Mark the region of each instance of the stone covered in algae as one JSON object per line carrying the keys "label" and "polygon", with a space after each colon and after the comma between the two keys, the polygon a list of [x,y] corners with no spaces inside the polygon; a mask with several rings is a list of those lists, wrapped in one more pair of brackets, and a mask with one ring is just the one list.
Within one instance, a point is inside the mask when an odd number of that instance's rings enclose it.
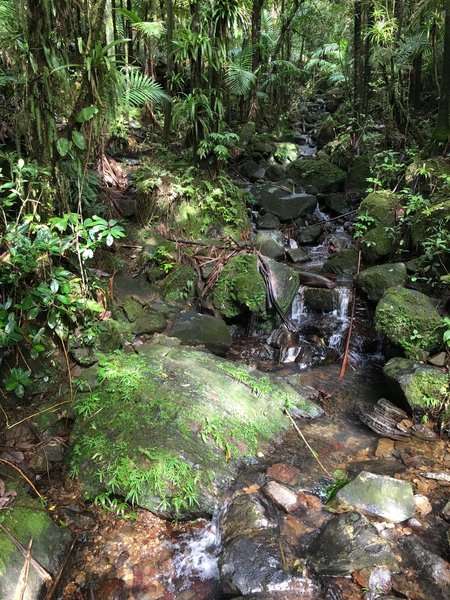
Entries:
{"label": "stone covered in algae", "polygon": [[391,264],[386,264],[370,267],[362,271],[357,278],[357,286],[362,289],[369,299],[377,303],[390,287],[401,286],[405,286],[407,271],[404,263],[395,263]]}
{"label": "stone covered in algae", "polygon": [[194,515],[212,513],[225,488],[232,480],[240,460],[256,456],[259,450],[278,436],[289,423],[283,412],[284,406],[299,406],[304,414],[315,417],[323,411],[309,400],[310,390],[292,386],[283,380],[263,375],[205,352],[181,347],[173,340],[158,335],[155,343],[142,346],[140,355],[117,354],[107,357],[98,370],[104,385],[91,394],[81,394],[76,405],[79,414],[74,427],[71,452],[71,474],[79,478],[90,498],[104,491],[123,496],[130,502],[159,513],[175,515]]}

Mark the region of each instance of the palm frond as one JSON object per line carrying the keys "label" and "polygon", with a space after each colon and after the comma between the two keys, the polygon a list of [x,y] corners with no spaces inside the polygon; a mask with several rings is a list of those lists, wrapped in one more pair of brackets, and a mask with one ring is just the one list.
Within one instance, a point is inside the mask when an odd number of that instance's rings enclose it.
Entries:
{"label": "palm frond", "polygon": [[133,68],[126,71],[122,71],[122,100],[126,106],[138,107],[142,106],[148,102],[159,105],[172,101],[171,99],[164,91],[160,84],[150,77],[144,74],[138,68]]}
{"label": "palm frond", "polygon": [[133,24],[134,29],[140,33],[144,38],[153,39],[160,39],[165,33],[165,29],[163,21],[141,21]]}

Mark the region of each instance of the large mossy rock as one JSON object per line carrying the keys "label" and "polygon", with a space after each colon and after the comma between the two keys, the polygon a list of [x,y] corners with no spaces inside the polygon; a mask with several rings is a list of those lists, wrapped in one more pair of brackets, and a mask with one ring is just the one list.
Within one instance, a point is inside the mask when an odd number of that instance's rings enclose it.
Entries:
{"label": "large mossy rock", "polygon": [[351,482],[339,490],[335,497],[328,505],[329,509],[336,512],[342,512],[355,510],[369,516],[375,516],[397,524],[412,517],[415,511],[413,491],[410,483],[394,478],[363,471]]}
{"label": "large mossy rock", "polygon": [[195,282],[197,278],[197,275],[194,269],[189,265],[178,264],[174,267],[160,285],[160,292],[163,299],[167,302],[188,301],[192,301],[195,296]]}
{"label": "large mossy rock", "polygon": [[393,254],[396,247],[396,239],[388,229],[383,225],[379,225],[371,229],[361,238],[361,250],[364,260],[370,263],[375,263]]}
{"label": "large mossy rock", "polygon": [[286,190],[273,185],[265,185],[254,189],[255,203],[268,212],[276,216],[282,221],[291,221],[303,216],[311,215],[314,211],[317,205],[317,200],[314,195],[303,193],[297,193],[289,194]]}
{"label": "large mossy rock", "polygon": [[254,247],[262,254],[267,257],[275,259],[283,259],[285,255],[284,245],[283,244],[283,235],[281,231],[275,230],[262,230],[258,231],[253,242]]}
{"label": "large mossy rock", "polygon": [[392,287],[387,290],[376,307],[375,322],[377,330],[385,335],[393,343],[401,347],[409,358],[420,358],[438,348],[442,339],[442,321],[433,301],[428,296],[417,291],[401,287]]}
{"label": "large mossy rock", "polygon": [[[0,599],[11,600],[18,597],[15,592],[21,577],[21,572],[24,566],[25,560],[23,555],[5,531],[9,532],[26,550],[32,540],[31,555],[52,577],[56,575],[61,564],[68,553],[72,538],[69,530],[57,526],[49,514],[39,501],[33,499],[25,493],[20,484],[6,484],[6,493],[13,491],[17,494],[14,500],[1,509],[0,516],[0,522],[4,529],[0,530]],[[44,597],[46,592],[43,580],[39,576],[36,570],[30,564],[25,595],[19,596],[25,600],[36,600]]]}
{"label": "large mossy rock", "polygon": [[373,218],[378,223],[385,226],[393,226],[396,222],[396,215],[397,211],[400,206],[400,200],[392,191],[386,190],[372,192],[367,195],[361,203],[358,210],[358,216],[368,216]]}
{"label": "large mossy rock", "polygon": [[225,318],[233,318],[246,311],[257,312],[262,312],[265,308],[265,301],[266,293],[264,281],[262,276],[258,271],[257,262],[257,257],[253,255],[242,255],[233,258],[227,263],[221,272],[214,289],[213,298],[214,305]]}
{"label": "large mossy rock", "polygon": [[395,286],[405,286],[407,271],[404,263],[394,263],[375,266],[369,268],[362,271],[357,278],[357,285],[367,296],[372,302],[378,302],[389,288]]}
{"label": "large mossy rock", "polygon": [[322,193],[333,192],[337,192],[341,190],[345,181],[346,173],[341,169],[327,160],[322,159],[312,160],[302,159],[291,163],[287,170],[288,176],[292,178],[296,184],[303,187],[308,186],[312,186]]}
{"label": "large mossy rock", "polygon": [[73,432],[71,450],[71,472],[78,477],[87,495],[92,497],[105,492],[121,495],[138,505],[158,513],[199,515],[212,512],[235,475],[240,460],[254,457],[289,424],[283,412],[285,405],[298,406],[302,415],[314,417],[324,412],[309,400],[309,394],[300,387],[295,388],[282,379],[273,378],[237,365],[208,353],[181,347],[172,339],[159,336],[155,343],[141,347],[139,355],[116,354],[105,357],[98,374],[103,385],[93,393],[79,396],[76,406],[78,413]]}
{"label": "large mossy rock", "polygon": [[230,331],[225,322],[221,319],[208,315],[188,311],[179,315],[174,321],[169,333],[169,337],[175,337],[190,345],[203,345],[212,351],[218,354],[225,354],[233,342]]}
{"label": "large mossy rock", "polygon": [[420,211],[412,220],[410,230],[412,242],[417,246],[422,245],[429,235],[429,230],[433,228],[438,228],[440,223],[443,231],[448,232],[450,228],[450,199],[447,199],[429,206],[427,211]]}
{"label": "large mossy rock", "polygon": [[433,412],[437,415],[444,406],[449,388],[449,375],[441,369],[412,360],[396,357],[386,363],[383,370],[385,376],[394,396],[402,400],[404,405],[409,405],[412,411],[418,411],[422,413]]}
{"label": "large mossy rock", "polygon": [[332,257],[325,261],[323,268],[323,272],[337,274],[345,274],[349,275],[357,271],[358,252],[353,248],[352,248],[342,250]]}

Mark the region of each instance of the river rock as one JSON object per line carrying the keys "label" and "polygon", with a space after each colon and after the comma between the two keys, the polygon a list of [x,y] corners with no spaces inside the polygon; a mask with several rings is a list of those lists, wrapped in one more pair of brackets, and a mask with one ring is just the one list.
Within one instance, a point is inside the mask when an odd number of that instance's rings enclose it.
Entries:
{"label": "river rock", "polygon": [[264,492],[271,501],[288,513],[292,512],[298,508],[299,504],[298,496],[294,491],[283,485],[275,481],[269,481],[263,489]]}
{"label": "river rock", "polygon": [[391,191],[387,190],[383,190],[379,191],[375,191],[368,194],[361,203],[358,210],[358,216],[368,216],[374,219],[375,223],[385,226],[394,226],[397,219],[397,212],[401,204],[400,202],[400,198]]}
{"label": "river rock", "polygon": [[147,307],[143,312],[131,325],[132,332],[136,335],[149,335],[162,332],[165,330],[167,323],[166,318],[158,311]]}
{"label": "river rock", "polygon": [[280,259],[284,258],[285,252],[283,242],[283,234],[277,230],[262,230],[257,232],[253,243],[256,249],[265,256],[275,259]]}
{"label": "river rock", "polygon": [[318,197],[320,203],[325,205],[325,207],[332,211],[334,214],[341,215],[348,213],[350,210],[350,203],[346,194],[344,193],[332,193],[328,194],[323,194]]}
{"label": "river rock", "polygon": [[387,541],[380,536],[374,526],[362,514],[351,512],[336,517],[327,522],[308,550],[308,561],[314,571],[320,575],[333,576],[347,576],[363,568],[380,566],[385,565],[395,571],[398,567],[396,559]]}
{"label": "river rock", "polygon": [[447,353],[445,352],[441,352],[429,358],[428,362],[432,365],[441,368],[445,366],[447,362]]}
{"label": "river rock", "polygon": [[311,215],[314,211],[318,202],[314,195],[305,193],[294,193],[290,194],[285,190],[273,185],[267,185],[257,188],[253,191],[256,203],[267,211],[279,217],[281,221],[289,221],[294,220],[301,216]]}
{"label": "river rock", "polygon": [[333,290],[324,288],[307,287],[304,291],[304,300],[308,308],[318,311],[327,312],[331,312],[335,307],[335,294]]}
{"label": "river rock", "polygon": [[125,315],[129,322],[133,322],[137,320],[141,316],[144,314],[145,309],[143,305],[135,299],[131,297],[125,299],[123,304],[123,308]]}
{"label": "river rock", "polygon": [[297,236],[298,240],[300,244],[309,245],[316,241],[320,236],[323,230],[320,225],[313,225],[306,227],[300,227]]}
{"label": "river rock", "polygon": [[240,167],[240,171],[243,176],[247,178],[250,182],[254,183],[264,178],[268,166],[256,162],[252,160],[248,160],[243,163]]}
{"label": "river rock", "polygon": [[274,298],[282,310],[287,313],[291,306],[294,298],[299,286],[299,276],[297,271],[290,267],[282,263],[279,263],[269,258],[265,258],[265,262],[269,270],[272,289]]}
{"label": "river rock", "polygon": [[367,515],[379,517],[394,523],[402,522],[412,517],[415,511],[415,505],[412,487],[410,483],[400,480],[363,471],[351,482],[339,490],[328,506],[331,510],[339,512],[355,510]]}
{"label": "river rock", "polygon": [[168,335],[179,339],[183,342],[190,345],[204,345],[213,352],[223,356],[232,344],[232,339],[230,331],[225,322],[221,319],[208,315],[188,311],[179,315],[174,322]]}
{"label": "river rock", "polygon": [[258,229],[269,229],[267,230],[277,229],[280,225],[280,220],[277,216],[270,213],[267,213],[263,215],[258,215],[257,220],[257,225]]}
{"label": "river rock", "polygon": [[447,600],[450,596],[450,566],[448,562],[425,547],[415,536],[403,538],[400,543],[403,561],[401,570],[393,578],[393,589],[398,592],[416,600]]}
{"label": "river rock", "polygon": [[[52,577],[56,575],[63,561],[67,556],[72,539],[71,533],[65,527],[58,527],[41,503],[28,496],[20,485],[15,483],[6,483],[6,492],[13,490],[16,494],[15,498],[1,510],[1,524],[26,550],[32,540],[31,555]],[[16,588],[20,580],[25,561],[24,556],[5,532],[5,530],[0,530],[0,598],[7,600],[16,598]],[[43,581],[35,570],[30,564],[24,600],[33,600],[44,597],[46,591]]]}
{"label": "river rock", "polygon": [[388,231],[384,225],[379,225],[366,232],[361,239],[361,250],[364,260],[370,263],[375,263],[386,257],[391,256],[394,252],[396,245],[396,239],[389,230]]}
{"label": "river rock", "polygon": [[438,368],[408,359],[396,357],[386,363],[383,369],[383,372],[392,391],[394,397],[399,399],[405,406],[408,405],[413,412],[417,410],[424,412],[431,410],[438,412],[444,405],[448,392],[449,378],[447,373]]}
{"label": "river rock", "polygon": [[243,493],[233,498],[220,520],[221,543],[226,546],[235,538],[251,536],[263,531],[277,529],[277,523],[275,511],[259,495]]}
{"label": "river rock", "polygon": [[346,174],[343,170],[326,160],[320,158],[313,160],[303,159],[292,162],[287,169],[287,174],[300,186],[312,185],[321,193],[340,192],[345,182]]}
{"label": "river rock", "polygon": [[292,248],[292,247],[287,249],[287,253],[292,262],[297,263],[302,263],[309,262],[311,259],[310,255],[304,250],[302,248],[296,247],[298,248]]}
{"label": "river rock", "polygon": [[357,286],[374,302],[378,302],[389,288],[393,286],[404,286],[406,281],[406,266],[402,263],[394,263],[375,266],[369,268],[362,271],[357,278]]}
{"label": "river rock", "polygon": [[225,489],[235,477],[240,460],[253,458],[290,423],[283,412],[286,403],[299,406],[304,415],[319,416],[323,411],[303,396],[300,389],[295,389],[287,382],[235,364],[203,351],[181,347],[175,338],[155,336],[153,343],[141,345],[139,354],[115,354],[106,356],[101,363],[102,384],[93,395],[82,395],[77,401],[89,409],[80,411],[74,426],[71,443],[71,470],[78,478],[89,498],[104,492],[118,494],[151,511],[168,515],[202,515],[212,512],[223,496]]}
{"label": "river rock", "polygon": [[417,291],[397,286],[388,289],[379,302],[376,309],[375,320],[376,329],[385,335],[392,342],[401,347],[409,358],[423,357],[424,354],[429,353],[438,348],[442,340],[442,320],[431,298]]}
{"label": "river rock", "polygon": [[347,274],[349,275],[356,272],[357,266],[358,254],[355,248],[348,248],[350,249],[345,249],[339,252],[334,256],[325,261],[323,268],[323,272],[337,274]]}
{"label": "river rock", "polygon": [[278,164],[273,164],[268,167],[266,174],[266,178],[270,181],[275,182],[280,181],[286,178],[286,173],[285,169],[282,165]]}

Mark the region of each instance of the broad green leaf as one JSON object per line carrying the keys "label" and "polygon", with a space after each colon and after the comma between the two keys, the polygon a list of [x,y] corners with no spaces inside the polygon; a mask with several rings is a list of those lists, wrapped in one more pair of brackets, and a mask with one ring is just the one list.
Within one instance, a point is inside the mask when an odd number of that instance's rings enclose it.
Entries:
{"label": "broad green leaf", "polygon": [[98,108],[94,106],[90,106],[82,109],[79,113],[76,118],[77,123],[83,123],[89,121],[95,115],[99,112]]}
{"label": "broad green leaf", "polygon": [[56,141],[57,150],[61,157],[65,157],[68,153],[70,150],[72,144],[71,143],[67,138],[61,137],[62,138],[58,138],[57,143]]}
{"label": "broad green leaf", "polygon": [[84,150],[86,148],[86,144],[84,136],[78,131],[73,129],[72,134],[72,140],[75,146],[79,148],[80,150]]}

